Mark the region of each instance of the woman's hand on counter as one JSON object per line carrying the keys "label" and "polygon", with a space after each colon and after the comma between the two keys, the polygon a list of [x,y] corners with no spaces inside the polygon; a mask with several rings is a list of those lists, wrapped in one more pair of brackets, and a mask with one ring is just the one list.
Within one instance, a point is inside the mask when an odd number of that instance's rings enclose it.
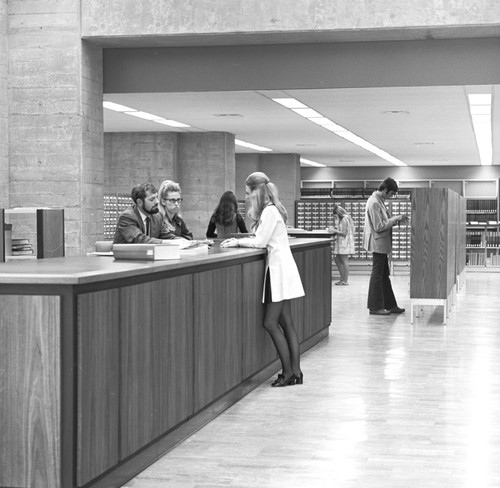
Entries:
{"label": "woman's hand on counter", "polygon": [[220,246],[221,248],[232,247],[239,247],[238,240],[239,239],[233,238],[229,238],[231,239],[227,239],[221,242]]}

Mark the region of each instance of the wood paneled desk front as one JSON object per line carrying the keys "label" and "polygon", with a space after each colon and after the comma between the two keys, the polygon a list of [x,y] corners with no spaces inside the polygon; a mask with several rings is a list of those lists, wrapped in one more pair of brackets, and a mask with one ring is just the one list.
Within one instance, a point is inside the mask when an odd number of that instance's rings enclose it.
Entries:
{"label": "wood paneled desk front", "polygon": [[[263,328],[261,300],[265,250],[213,248],[208,255],[184,257],[180,260],[156,262],[116,261],[111,257],[92,256],[59,258],[0,264],[0,431],[3,449],[0,468],[0,487],[38,488],[119,487],[178,442],[239,399],[278,370],[279,364],[272,342]],[[292,301],[293,312],[303,351],[327,336],[331,318],[331,252],[329,239],[292,239],[292,249],[304,283],[306,297]]]}

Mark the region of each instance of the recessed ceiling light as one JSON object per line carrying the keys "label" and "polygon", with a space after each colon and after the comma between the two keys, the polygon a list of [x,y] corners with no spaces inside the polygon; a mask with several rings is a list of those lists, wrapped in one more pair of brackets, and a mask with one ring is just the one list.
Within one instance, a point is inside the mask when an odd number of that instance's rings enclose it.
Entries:
{"label": "recessed ceiling light", "polygon": [[304,158],[300,158],[300,162],[307,165],[317,167],[326,167],[326,165],[321,163],[318,163],[314,161],[309,160]]}
{"label": "recessed ceiling light", "polygon": [[[304,108],[293,108],[296,102],[301,103],[294,99],[273,99],[273,100],[292,110],[299,115],[300,115],[343,138],[371,152],[381,158],[397,166],[407,166],[407,164],[372,144],[320,114],[320,113],[302,104]],[[391,111],[391,113],[410,113],[406,111]]]}
{"label": "recessed ceiling light", "polygon": [[481,165],[487,166],[492,165],[493,146],[492,139],[491,105],[492,99],[492,94],[468,94],[469,108],[471,116],[474,132],[479,153],[480,161]]}
{"label": "recessed ceiling light", "polygon": [[303,117],[310,118],[321,118],[322,116],[321,114],[314,110],[310,108],[301,108],[297,109],[292,109],[294,112]]}
{"label": "recessed ceiling light", "polygon": [[244,117],[240,114],[236,113],[222,113],[218,114],[212,114],[216,117]]}
{"label": "recessed ceiling light", "polygon": [[235,139],[235,144],[240,146],[245,147],[259,151],[264,152],[271,152],[274,150],[265,147],[250,143],[241,140]]}
{"label": "recessed ceiling light", "polygon": [[434,143],[432,142],[414,142],[413,144],[418,146],[425,145],[434,145]]}
{"label": "recessed ceiling light", "polygon": [[127,111],[126,114],[129,115],[147,120],[151,120],[152,121],[156,120],[161,119],[161,117],[146,112],[140,111]]}
{"label": "recessed ceiling light", "polygon": [[287,108],[292,109],[303,108],[307,108],[307,106],[297,100],[293,98],[273,98],[272,100],[278,103]]}
{"label": "recessed ceiling light", "polygon": [[131,108],[123,105],[108,101],[103,101],[103,108],[104,108],[118,112],[131,112],[135,110]]}
{"label": "recessed ceiling light", "polygon": [[153,122],[173,127],[182,128],[192,127],[191,126],[174,120],[172,120],[161,118],[157,118],[159,119],[153,119]]}
{"label": "recessed ceiling light", "polygon": [[491,105],[492,94],[469,94],[468,96],[470,105]]}

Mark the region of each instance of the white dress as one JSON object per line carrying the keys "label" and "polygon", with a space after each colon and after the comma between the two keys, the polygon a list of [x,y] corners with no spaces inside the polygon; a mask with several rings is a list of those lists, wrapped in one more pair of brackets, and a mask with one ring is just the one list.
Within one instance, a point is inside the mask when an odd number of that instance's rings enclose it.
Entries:
{"label": "white dress", "polygon": [[[288,299],[300,297],[305,295],[299,272],[291,251],[286,227],[282,217],[275,205],[270,204],[264,208],[261,215],[260,224],[257,229],[255,237],[245,238],[239,239],[239,243],[245,247],[266,248],[268,252],[266,262],[266,274],[269,269],[270,277],[272,301],[277,302]],[[265,296],[265,284],[264,282],[263,299],[263,303]]]}

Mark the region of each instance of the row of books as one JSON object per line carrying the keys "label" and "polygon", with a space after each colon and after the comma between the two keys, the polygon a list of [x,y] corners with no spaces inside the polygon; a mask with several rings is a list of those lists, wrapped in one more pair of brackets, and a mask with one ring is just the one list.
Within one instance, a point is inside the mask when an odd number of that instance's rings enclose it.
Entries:
{"label": "row of books", "polygon": [[492,213],[497,213],[497,199],[466,199],[466,206],[467,212]]}
{"label": "row of books", "polygon": [[473,252],[471,253],[467,253],[466,262],[467,265],[472,266],[484,266],[486,262],[485,254],[483,253],[477,253]]}
{"label": "row of books", "polygon": [[34,253],[33,246],[29,240],[24,238],[12,238],[12,256],[33,255]]}
{"label": "row of books", "polygon": [[500,247],[500,231],[494,230],[487,230],[486,233],[486,245],[489,247]]}
{"label": "row of books", "polygon": [[479,230],[466,230],[466,246],[469,247],[482,247],[482,240],[483,232]]}

